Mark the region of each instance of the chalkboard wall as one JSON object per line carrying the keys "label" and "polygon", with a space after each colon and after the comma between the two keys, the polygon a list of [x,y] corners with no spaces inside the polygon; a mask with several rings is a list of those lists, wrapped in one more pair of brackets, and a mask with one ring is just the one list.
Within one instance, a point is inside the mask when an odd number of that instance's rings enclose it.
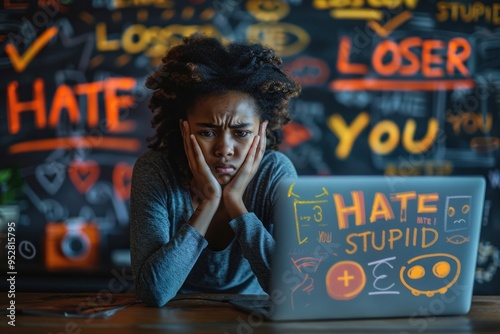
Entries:
{"label": "chalkboard wall", "polygon": [[159,0],[41,0],[37,1],[4,0],[0,14],[0,141],[0,169],[18,164],[24,183],[16,227],[17,275],[86,271],[92,273],[110,272],[110,268],[123,268],[129,264],[128,233],[130,182],[132,167],[137,157],[146,150],[146,137],[151,135],[150,112],[147,107],[150,92],[144,88],[144,81],[155,69],[168,47],[180,43],[183,37],[198,31],[228,40],[257,41],[274,47],[284,60],[284,67],[303,87],[302,95],[292,104],[293,122],[286,127],[282,150],[290,157],[301,175],[385,175],[393,177],[410,177],[414,175],[481,175],[487,180],[487,187],[476,276],[475,293],[500,293],[500,44],[500,4],[493,1],[343,0],[287,1],[195,0],[181,1]]}

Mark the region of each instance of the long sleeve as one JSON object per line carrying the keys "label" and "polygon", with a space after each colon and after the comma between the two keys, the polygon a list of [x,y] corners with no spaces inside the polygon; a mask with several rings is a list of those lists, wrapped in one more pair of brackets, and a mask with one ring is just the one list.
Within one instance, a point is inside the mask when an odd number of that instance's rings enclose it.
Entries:
{"label": "long sleeve", "polygon": [[270,262],[275,243],[273,237],[265,228],[260,220],[256,217],[254,213],[248,213],[232,220],[230,224],[234,231],[242,249],[242,253],[249,262],[252,269],[264,291],[268,293],[270,274]]}
{"label": "long sleeve", "polygon": [[138,296],[149,305],[162,306],[179,293],[196,293],[261,294],[265,292],[269,283],[271,257],[274,248],[273,229],[273,209],[276,198],[275,189],[282,177],[296,177],[296,172],[292,164],[284,154],[274,151],[266,152],[257,173],[248,186],[244,198],[249,213],[236,218],[229,222],[236,236],[226,249],[218,251],[209,249],[207,240],[187,223],[193,212],[189,190],[180,180],[172,167],[174,163],[165,152],[149,151],[137,160],[133,171],[130,208],[131,213],[130,239],[131,263]]}
{"label": "long sleeve", "polygon": [[[207,245],[207,241],[195,229],[181,221],[174,225],[173,220],[183,219],[187,220],[189,212],[181,203],[180,196],[176,193],[177,185],[169,182],[158,169],[163,168],[152,159],[139,158],[134,167],[132,185],[130,209],[131,213],[130,234],[131,261],[133,274],[135,278],[137,293],[142,300],[151,305],[162,306],[172,298],[177,293],[196,262],[202,251]],[[183,210],[182,214],[176,214],[175,210]],[[181,226],[176,230],[176,225]]]}
{"label": "long sleeve", "polygon": [[274,218],[274,209],[277,198],[276,189],[279,182],[284,178],[295,178],[297,175],[295,168],[285,155],[279,152],[274,152],[265,156],[259,171],[247,190],[247,207],[252,208],[252,212],[247,213],[232,220],[230,224],[241,247],[243,255],[248,261],[261,286],[265,292],[268,292],[269,286],[271,261],[274,250],[275,243],[273,235]]}

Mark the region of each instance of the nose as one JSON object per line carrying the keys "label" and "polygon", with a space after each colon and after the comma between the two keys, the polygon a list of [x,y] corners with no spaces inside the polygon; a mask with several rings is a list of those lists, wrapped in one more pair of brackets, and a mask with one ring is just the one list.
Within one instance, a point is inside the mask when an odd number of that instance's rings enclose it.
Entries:
{"label": "nose", "polygon": [[215,155],[218,157],[225,157],[232,156],[234,153],[234,147],[232,139],[227,135],[221,135],[223,136],[219,136],[216,142],[215,147]]}

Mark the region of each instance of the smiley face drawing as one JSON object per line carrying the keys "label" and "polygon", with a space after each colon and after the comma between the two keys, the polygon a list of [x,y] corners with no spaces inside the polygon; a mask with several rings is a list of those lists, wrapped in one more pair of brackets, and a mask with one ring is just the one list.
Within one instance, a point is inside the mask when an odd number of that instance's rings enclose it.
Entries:
{"label": "smiley face drawing", "polygon": [[449,232],[468,229],[470,222],[471,196],[446,196],[445,217],[445,227],[444,225],[445,232]]}
{"label": "smiley face drawing", "polygon": [[457,257],[450,254],[442,253],[428,254],[415,257],[407,261],[408,266],[402,266],[400,273],[400,278],[403,285],[411,291],[414,296],[424,295],[428,297],[432,297],[437,293],[445,294],[450,287],[456,282],[460,274],[461,268],[461,264]]}

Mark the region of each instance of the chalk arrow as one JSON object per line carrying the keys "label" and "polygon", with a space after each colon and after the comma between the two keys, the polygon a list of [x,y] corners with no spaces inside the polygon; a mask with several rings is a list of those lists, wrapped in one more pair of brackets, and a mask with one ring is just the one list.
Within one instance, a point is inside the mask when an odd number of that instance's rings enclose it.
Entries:
{"label": "chalk arrow", "polygon": [[40,51],[58,32],[58,27],[51,27],[42,33],[35,41],[26,51],[23,55],[20,55],[18,51],[14,45],[9,43],[5,47],[5,51],[9,57],[12,63],[14,69],[18,72],[23,72],[29,64],[33,59]]}

